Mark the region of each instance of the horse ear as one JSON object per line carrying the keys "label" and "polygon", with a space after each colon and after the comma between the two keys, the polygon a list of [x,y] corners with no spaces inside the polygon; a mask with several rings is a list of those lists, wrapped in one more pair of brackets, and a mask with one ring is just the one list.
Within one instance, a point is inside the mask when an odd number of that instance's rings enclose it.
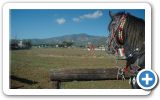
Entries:
{"label": "horse ear", "polygon": [[111,11],[109,9],[109,14],[112,19],[113,17],[113,15]]}

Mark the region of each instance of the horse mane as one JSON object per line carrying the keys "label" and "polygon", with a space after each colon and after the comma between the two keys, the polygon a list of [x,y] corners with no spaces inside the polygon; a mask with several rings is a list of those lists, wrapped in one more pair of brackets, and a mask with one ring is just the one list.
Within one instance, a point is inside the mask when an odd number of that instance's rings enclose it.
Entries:
{"label": "horse mane", "polygon": [[136,62],[135,61],[139,58],[138,66],[139,65],[142,69],[145,65],[145,21],[142,19],[134,16],[128,13],[127,14],[126,22],[125,24],[123,30],[124,28],[125,38],[126,36],[125,44],[126,45],[124,45],[126,49],[125,48],[126,53],[125,51],[127,57],[130,55],[128,54],[132,54],[132,52],[138,48],[138,53],[135,58],[134,56],[132,59],[132,60],[127,59],[127,63],[130,64],[128,63],[132,64]]}
{"label": "horse mane", "polygon": [[126,41],[128,44],[126,45],[129,45],[131,49],[134,48],[132,49],[138,48],[142,48],[144,44],[145,40],[145,23],[143,19],[136,17],[128,13],[127,12],[126,24],[125,22],[124,28],[124,32],[127,39]]}

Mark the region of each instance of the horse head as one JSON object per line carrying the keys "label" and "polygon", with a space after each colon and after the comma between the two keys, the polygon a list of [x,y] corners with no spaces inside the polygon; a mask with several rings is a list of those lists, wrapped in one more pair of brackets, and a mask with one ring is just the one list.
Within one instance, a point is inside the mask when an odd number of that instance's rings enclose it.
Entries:
{"label": "horse head", "polygon": [[124,45],[125,41],[126,36],[125,38],[125,32],[123,31],[127,18],[127,14],[126,14],[123,12],[118,13],[114,15],[111,13],[111,12],[110,10],[109,14],[111,18],[111,22],[109,24],[108,28],[109,32],[113,35],[112,36],[116,38],[116,42],[120,45]]}
{"label": "horse head", "polygon": [[109,11],[109,14],[111,18],[111,20],[109,24],[108,29],[110,33],[109,38],[107,40],[107,50],[110,51],[114,51],[111,53],[117,54],[117,56],[121,56],[125,57],[124,52],[119,52],[120,50],[124,50],[122,49],[126,39],[124,30],[123,29],[124,26],[126,21],[126,17],[127,17],[125,13],[123,12],[118,13],[114,15],[110,12],[112,11]]}
{"label": "horse head", "polygon": [[[111,20],[109,24],[108,29],[110,33],[109,38],[107,42],[108,50],[124,48],[125,50],[124,54],[125,52],[126,59],[128,64],[127,64],[128,66],[132,64],[137,63],[137,66],[144,67],[145,65],[145,46],[144,41],[145,43],[145,24],[144,20],[131,15],[131,14],[123,12],[119,12],[119,13],[113,15],[110,10],[109,13]],[[115,53],[118,50],[114,50]]]}

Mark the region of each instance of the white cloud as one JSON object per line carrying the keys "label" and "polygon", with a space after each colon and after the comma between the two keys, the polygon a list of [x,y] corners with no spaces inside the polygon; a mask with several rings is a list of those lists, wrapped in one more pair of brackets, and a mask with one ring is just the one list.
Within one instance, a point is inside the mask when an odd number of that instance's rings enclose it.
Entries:
{"label": "white cloud", "polygon": [[84,19],[95,19],[101,17],[103,14],[103,12],[99,10],[95,11],[95,12],[82,15],[76,18],[73,18],[74,23],[75,22],[79,22]]}
{"label": "white cloud", "polygon": [[85,19],[86,18],[91,19],[95,19],[101,17],[103,15],[102,11],[98,10],[93,13],[91,13],[80,16],[81,19]]}
{"label": "white cloud", "polygon": [[57,21],[56,22],[60,25],[65,23],[67,21],[63,18],[59,18],[55,20]]}

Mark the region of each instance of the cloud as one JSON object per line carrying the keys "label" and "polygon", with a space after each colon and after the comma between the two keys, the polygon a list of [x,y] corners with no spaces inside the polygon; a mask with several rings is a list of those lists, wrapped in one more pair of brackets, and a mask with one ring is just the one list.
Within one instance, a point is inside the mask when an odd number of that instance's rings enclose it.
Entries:
{"label": "cloud", "polygon": [[95,11],[95,12],[82,15],[76,18],[73,18],[74,23],[75,22],[79,22],[84,19],[96,19],[102,16],[103,14],[103,12],[99,10]]}
{"label": "cloud", "polygon": [[64,24],[66,21],[64,18],[59,18],[55,20],[57,21],[56,22],[60,25]]}
{"label": "cloud", "polygon": [[91,19],[95,19],[101,17],[103,15],[102,11],[98,10],[93,13],[91,13],[80,16],[81,19],[85,19],[86,18]]}

